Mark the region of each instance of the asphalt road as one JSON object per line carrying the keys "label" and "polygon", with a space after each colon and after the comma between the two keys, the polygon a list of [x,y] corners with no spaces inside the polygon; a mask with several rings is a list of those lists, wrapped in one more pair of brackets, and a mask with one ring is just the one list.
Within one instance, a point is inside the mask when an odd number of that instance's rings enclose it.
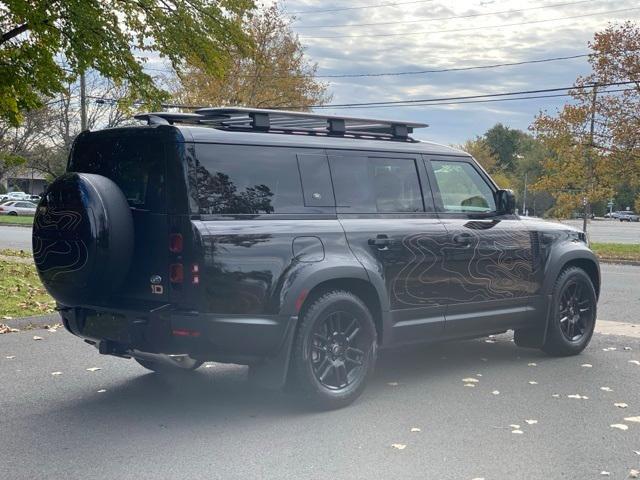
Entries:
{"label": "asphalt road", "polygon": [[640,266],[621,265],[611,264],[601,264],[602,287],[598,305],[598,318],[607,320],[640,324]]}
{"label": "asphalt road", "polygon": [[[640,424],[623,419],[640,415],[640,366],[628,361],[640,359],[640,338],[596,335],[590,347],[579,357],[552,359],[535,350],[518,349],[506,334],[493,343],[477,340],[382,353],[377,371],[365,395],[351,407],[332,412],[316,412],[305,407],[295,396],[257,388],[247,381],[245,367],[213,364],[183,377],[167,378],[146,371],[132,361],[98,355],[95,349],[61,330],[55,333],[42,331],[0,335],[0,477],[8,479],[279,479],[529,479],[625,479],[631,469],[640,469]],[[463,379],[473,377],[479,381],[474,388],[465,387]],[[627,431],[611,428],[611,424],[626,424]],[[628,403],[628,408],[616,408],[615,402]],[[568,398],[579,393],[589,399]],[[45,339],[34,342],[34,332]],[[407,445],[402,451],[391,445]]]}
{"label": "asphalt road", "polygon": [[[589,222],[587,230],[590,241],[594,242],[617,243],[635,244],[640,243],[640,222],[621,222],[617,220],[594,220]],[[583,220],[567,220],[563,222],[576,228],[582,229],[583,225]]]}
{"label": "asphalt road", "polygon": [[31,251],[32,248],[31,243],[31,228],[25,227],[0,225],[0,249],[5,248],[18,249]]}

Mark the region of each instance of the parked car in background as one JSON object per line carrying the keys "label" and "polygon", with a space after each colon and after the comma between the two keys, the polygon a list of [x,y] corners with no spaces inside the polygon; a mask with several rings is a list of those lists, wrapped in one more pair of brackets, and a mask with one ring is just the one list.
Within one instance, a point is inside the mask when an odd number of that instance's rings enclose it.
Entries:
{"label": "parked car in background", "polygon": [[639,222],[640,220],[640,216],[631,211],[625,211],[623,212],[618,212],[619,214],[618,219],[622,222],[626,221],[629,222]]}
{"label": "parked car in background", "polygon": [[19,215],[24,216],[31,216],[35,215],[37,205],[35,203],[28,201],[10,201],[0,204],[0,215],[10,215],[15,216]]}
{"label": "parked car in background", "polygon": [[30,200],[30,195],[24,192],[17,191],[19,192],[8,192],[6,195],[8,199],[13,200]]}

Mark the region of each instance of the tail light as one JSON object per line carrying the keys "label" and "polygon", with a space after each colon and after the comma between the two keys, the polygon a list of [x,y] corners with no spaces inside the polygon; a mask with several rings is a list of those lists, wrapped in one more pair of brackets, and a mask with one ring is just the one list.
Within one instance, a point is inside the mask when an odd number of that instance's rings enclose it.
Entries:
{"label": "tail light", "polygon": [[181,253],[183,250],[183,238],[182,234],[178,233],[171,233],[169,237],[169,248],[170,252],[175,253]]}
{"label": "tail light", "polygon": [[176,284],[180,284],[184,282],[184,269],[183,264],[177,263],[170,265],[170,282]]}

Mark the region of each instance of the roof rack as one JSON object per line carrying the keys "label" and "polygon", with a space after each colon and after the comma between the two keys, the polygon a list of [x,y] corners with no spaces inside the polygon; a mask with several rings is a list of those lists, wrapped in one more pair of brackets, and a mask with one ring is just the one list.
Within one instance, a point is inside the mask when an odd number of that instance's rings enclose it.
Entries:
{"label": "roof rack", "polygon": [[136,119],[146,121],[150,124],[169,124],[180,123],[204,125],[222,129],[234,130],[257,131],[273,133],[299,133],[346,136],[358,138],[380,138],[404,140],[411,140],[409,135],[416,128],[428,127],[427,124],[412,122],[327,115],[322,115],[314,113],[237,107],[200,108],[193,113],[154,112],[136,115]]}

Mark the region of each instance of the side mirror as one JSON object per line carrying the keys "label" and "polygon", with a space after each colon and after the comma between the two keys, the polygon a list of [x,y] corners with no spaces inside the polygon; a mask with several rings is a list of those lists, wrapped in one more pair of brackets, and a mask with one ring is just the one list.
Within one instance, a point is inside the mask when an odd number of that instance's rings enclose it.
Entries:
{"label": "side mirror", "polygon": [[499,214],[514,214],[516,206],[515,196],[512,190],[505,189],[501,189],[496,191],[495,196],[497,212]]}

